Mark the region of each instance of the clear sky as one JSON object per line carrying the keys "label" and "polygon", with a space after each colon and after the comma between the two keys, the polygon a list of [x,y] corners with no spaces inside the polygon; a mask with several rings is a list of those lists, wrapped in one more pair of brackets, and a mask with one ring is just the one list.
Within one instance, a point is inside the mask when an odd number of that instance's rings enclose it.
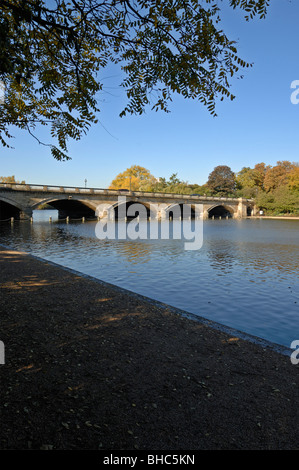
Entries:
{"label": "clear sky", "polygon": [[[244,166],[252,167],[261,161],[274,166],[278,160],[299,161],[299,105],[291,104],[291,83],[299,78],[298,20],[299,16],[299,0],[272,0],[267,18],[263,20],[256,19],[247,23],[237,11],[226,9],[222,27],[230,39],[238,40],[238,55],[245,60],[254,63],[253,67],[244,70],[244,80],[234,80],[231,91],[237,96],[234,101],[219,102],[216,109],[219,117],[213,118],[200,102],[191,101],[175,96],[170,106],[171,113],[149,111],[143,116],[118,117],[125,104],[125,93],[117,84],[120,79],[120,72],[108,69],[103,71],[105,90],[99,97],[101,104],[100,122],[79,142],[74,142],[69,145],[71,161],[58,162],[51,156],[49,148],[43,146],[27,134],[14,129],[13,149],[0,148],[0,176],[12,176],[32,184],[84,186],[86,178],[88,187],[106,188],[116,175],[134,164],[146,167],[154,176],[167,178],[175,172],[180,179],[192,183],[204,184],[215,166],[225,164],[237,173]],[[37,135],[40,139],[49,142],[42,129]]]}

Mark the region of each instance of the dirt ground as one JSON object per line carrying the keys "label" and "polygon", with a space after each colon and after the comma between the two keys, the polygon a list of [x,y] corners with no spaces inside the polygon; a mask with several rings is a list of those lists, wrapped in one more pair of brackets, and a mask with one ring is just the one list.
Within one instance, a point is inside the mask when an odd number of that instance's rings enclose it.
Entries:
{"label": "dirt ground", "polygon": [[298,379],[299,365],[292,364],[289,357],[269,348],[216,329],[199,321],[186,318],[171,309],[125,291],[67,270],[28,255],[0,248],[0,340],[5,344],[5,364],[0,365],[0,450],[42,449],[49,450],[174,450],[267,449],[299,449],[299,406]]}

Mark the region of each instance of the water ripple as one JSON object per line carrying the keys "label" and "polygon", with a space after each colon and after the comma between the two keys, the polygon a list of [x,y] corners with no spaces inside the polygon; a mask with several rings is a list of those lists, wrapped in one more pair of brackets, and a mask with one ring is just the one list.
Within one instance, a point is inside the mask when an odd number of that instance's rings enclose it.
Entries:
{"label": "water ripple", "polygon": [[289,347],[293,339],[299,339],[299,221],[276,220],[208,221],[204,222],[204,242],[201,250],[185,251],[182,240],[99,240],[95,235],[95,223],[48,223],[46,219],[42,222],[26,223],[15,223],[14,226],[0,224],[0,242],[15,249],[20,249],[117,285],[223,324]]}

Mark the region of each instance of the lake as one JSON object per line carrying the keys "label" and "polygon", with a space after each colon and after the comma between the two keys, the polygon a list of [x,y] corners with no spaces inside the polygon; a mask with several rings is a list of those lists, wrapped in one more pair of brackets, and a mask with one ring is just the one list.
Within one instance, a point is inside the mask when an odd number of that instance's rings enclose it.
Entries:
{"label": "lake", "polygon": [[[96,237],[95,231],[97,222],[89,221],[85,223],[57,221],[57,211],[34,211],[33,222],[17,221],[12,225],[6,222],[0,223],[0,243],[16,250],[21,250],[151,298],[213,321],[288,347],[293,340],[299,340],[299,220],[248,219],[236,220],[207,220],[203,222],[203,246],[197,250],[185,250],[183,240],[101,240]],[[53,222],[48,223],[51,215]]]}

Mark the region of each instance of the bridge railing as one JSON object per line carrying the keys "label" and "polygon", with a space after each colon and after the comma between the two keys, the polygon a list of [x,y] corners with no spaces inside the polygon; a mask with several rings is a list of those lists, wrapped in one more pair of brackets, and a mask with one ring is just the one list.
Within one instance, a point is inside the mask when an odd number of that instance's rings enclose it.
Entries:
{"label": "bridge railing", "polygon": [[[66,193],[75,193],[91,195],[92,194],[122,195],[156,197],[170,198],[190,200],[207,200],[214,201],[212,200],[235,201],[239,201],[240,198],[216,197],[212,196],[181,194],[174,193],[154,192],[132,191],[122,189],[118,190],[103,188],[92,188],[80,187],[64,186],[48,185],[32,184],[10,183],[0,183],[0,190],[26,191],[30,192],[39,191],[37,192]],[[243,201],[251,202],[252,199],[241,198]]]}

